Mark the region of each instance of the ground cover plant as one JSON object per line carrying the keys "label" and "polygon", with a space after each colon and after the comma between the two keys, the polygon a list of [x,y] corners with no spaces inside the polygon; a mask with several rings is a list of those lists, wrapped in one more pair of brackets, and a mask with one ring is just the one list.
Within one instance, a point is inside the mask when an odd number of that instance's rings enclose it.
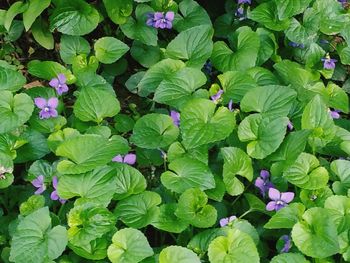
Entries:
{"label": "ground cover plant", "polygon": [[348,119],[350,83],[350,2],[333,0],[219,0],[215,1],[173,0],[37,0],[9,1],[2,0],[0,6],[0,238],[1,262],[30,263],[74,263],[83,262],[144,263],[237,263],[248,262],[297,263],[310,262],[325,263],[350,261],[350,123]]}

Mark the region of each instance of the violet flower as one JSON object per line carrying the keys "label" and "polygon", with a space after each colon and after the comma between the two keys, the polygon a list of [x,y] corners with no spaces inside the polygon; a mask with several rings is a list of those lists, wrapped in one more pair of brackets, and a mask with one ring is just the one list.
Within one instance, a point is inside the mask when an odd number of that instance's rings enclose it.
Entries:
{"label": "violet flower", "polygon": [[44,177],[43,175],[39,175],[38,177],[31,182],[33,186],[37,188],[37,190],[33,193],[37,195],[38,195],[42,193],[46,190],[46,186],[44,182]]}
{"label": "violet flower", "polygon": [[58,179],[57,176],[54,176],[52,180],[52,183],[54,190],[51,194],[50,196],[51,200],[59,200],[63,205],[67,200],[60,198],[57,192]]}
{"label": "violet flower", "polygon": [[231,99],[228,104],[228,108],[232,113],[233,109],[233,103],[232,99]]}
{"label": "violet flower", "polygon": [[58,99],[54,97],[51,98],[47,100],[44,98],[39,97],[34,99],[35,105],[41,110],[39,113],[40,120],[41,119],[47,119],[53,117],[57,117],[58,115],[56,108],[57,108],[58,104]]}
{"label": "violet flower", "polygon": [[57,93],[60,95],[68,91],[68,86],[66,84],[66,79],[65,75],[61,73],[62,74],[58,74],[57,78],[53,78],[49,83],[50,86],[56,89]]}
{"label": "violet flower", "polygon": [[231,216],[229,217],[220,219],[219,223],[221,227],[223,227],[227,225],[238,217],[234,216]]}
{"label": "violet flower", "polygon": [[172,27],[172,23],[174,19],[174,12],[170,11],[169,11],[164,14],[163,12],[156,12],[153,14],[148,14],[148,18],[146,22],[146,24],[155,28],[166,29],[164,28],[171,29]]}
{"label": "violet flower", "polygon": [[235,16],[239,18],[239,20],[242,20],[246,18],[244,14],[244,10],[243,6],[241,6],[238,8],[237,9],[235,13]]}
{"label": "violet flower", "polygon": [[172,118],[174,125],[178,127],[180,124],[180,113],[176,111],[172,110],[171,109],[170,116]]}
{"label": "violet flower", "polygon": [[250,5],[251,4],[251,0],[238,0],[238,4],[245,4],[245,3]]}
{"label": "violet flower", "polygon": [[294,199],[294,193],[292,192],[288,192],[280,193],[279,190],[278,190],[274,188],[270,188],[268,193],[269,197],[272,201],[269,202],[266,206],[266,210],[269,211],[273,211],[273,210],[277,211],[284,207]]}
{"label": "violet flower", "polygon": [[260,191],[262,196],[265,197],[266,193],[268,192],[270,188],[274,187],[274,185],[269,181],[269,177],[270,175],[269,171],[265,170],[261,170],[260,173],[260,177],[258,177],[255,181],[255,185]]}
{"label": "violet flower", "polygon": [[325,57],[327,58],[323,58],[320,60],[324,62],[323,64],[323,68],[329,70],[334,69],[336,65],[334,64],[338,61],[335,59],[333,59],[329,57]]}
{"label": "violet flower", "polygon": [[292,246],[292,241],[289,235],[284,235],[279,239],[282,239],[284,243],[284,245],[282,249],[281,248],[280,253],[288,253],[290,249]]}
{"label": "violet flower", "polygon": [[339,113],[342,111],[338,110],[329,110],[330,116],[334,119],[339,119],[341,117]]}
{"label": "violet flower", "polygon": [[294,128],[293,123],[290,121],[289,120],[287,126],[288,130],[292,131]]}
{"label": "violet flower", "polygon": [[217,104],[219,100],[220,100],[222,95],[224,92],[221,88],[215,95],[211,96],[211,100],[215,103]]}
{"label": "violet flower", "polygon": [[115,156],[112,160],[113,162],[126,163],[132,165],[136,163],[136,155],[131,153],[129,153],[124,156],[120,155]]}

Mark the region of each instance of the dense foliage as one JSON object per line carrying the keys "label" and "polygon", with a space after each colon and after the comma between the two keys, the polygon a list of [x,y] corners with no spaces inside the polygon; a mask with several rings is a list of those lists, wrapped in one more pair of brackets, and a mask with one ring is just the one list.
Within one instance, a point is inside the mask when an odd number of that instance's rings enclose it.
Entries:
{"label": "dense foliage", "polygon": [[350,4],[345,0],[230,0],[223,1],[164,0],[25,0],[0,2],[0,238],[1,262],[30,263],[76,263],[80,262],[149,263],[235,263],[250,262],[294,263],[311,262],[325,263],[350,261],[350,122],[347,118],[349,110],[350,77]]}

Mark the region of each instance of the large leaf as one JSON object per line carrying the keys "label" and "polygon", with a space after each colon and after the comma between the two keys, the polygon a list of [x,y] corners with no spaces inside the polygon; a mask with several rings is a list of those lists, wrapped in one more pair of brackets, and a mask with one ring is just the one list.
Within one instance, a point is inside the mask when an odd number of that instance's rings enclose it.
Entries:
{"label": "large leaf", "polygon": [[293,228],[292,233],[292,237],[293,241],[299,250],[304,254],[311,257],[316,258],[325,258],[333,255],[339,252],[339,246],[337,236],[337,231],[336,227],[329,214],[328,210],[323,208],[316,207],[308,210],[302,216],[303,220],[298,222]]}
{"label": "large leaf", "polygon": [[18,127],[22,125],[27,121],[28,121],[34,109],[34,105],[32,99],[27,95],[23,93],[14,95],[14,97],[10,91],[0,91],[0,133],[3,133],[11,131]]}
{"label": "large leaf", "polygon": [[117,206],[114,212],[117,217],[125,224],[130,227],[137,228],[142,228],[156,221],[159,215],[159,208],[158,206],[161,202],[161,197],[155,192],[146,191],[139,194],[131,196],[118,202]]}
{"label": "large leaf", "polygon": [[219,75],[218,78],[219,79],[221,84],[224,91],[223,95],[224,101],[225,102],[229,102],[231,99],[235,102],[240,102],[244,95],[249,91],[253,89],[257,86],[255,81],[250,75],[245,72],[235,71],[228,71],[223,74]]}
{"label": "large leaf", "polygon": [[167,57],[174,59],[179,59],[187,61],[187,66],[197,67],[201,67],[210,56],[213,48],[213,43],[211,39],[213,35],[213,30],[211,26],[205,25],[199,25],[201,26],[196,26],[184,31],[180,32],[168,45],[165,53]]}
{"label": "large leaf", "polygon": [[28,3],[24,3],[21,1],[17,1],[12,4],[5,13],[4,22],[4,26],[7,31],[10,31],[10,28],[14,18],[19,14],[24,12],[28,7]]}
{"label": "large leaf", "polygon": [[305,11],[305,10],[309,5],[312,0],[275,0],[277,6],[278,18],[282,20],[296,15],[301,13]]}
{"label": "large leaf", "polygon": [[131,141],[140,147],[150,149],[154,149],[161,148],[165,147],[169,145],[177,139],[179,133],[179,129],[175,126],[170,116],[161,114],[152,113],[154,114],[148,114],[140,118],[136,123],[133,130],[133,134],[131,137]]}
{"label": "large leaf", "polygon": [[307,153],[301,153],[294,163],[283,173],[283,177],[289,182],[303,189],[313,190],[322,188],[326,186],[328,182],[329,177],[328,172],[324,167],[320,167],[319,161],[315,156]]}
{"label": "large leaf", "polygon": [[72,74],[70,70],[66,69],[65,67],[58,63],[53,61],[47,61],[31,60],[28,64],[28,72],[32,75],[46,80],[50,80],[53,78],[58,78],[56,77],[60,74],[64,74],[65,75],[67,79],[67,83],[71,83],[75,78]]}
{"label": "large leaf", "polygon": [[253,171],[252,162],[249,156],[242,150],[238,148],[232,147],[225,147],[220,149],[224,159],[223,174],[223,179],[225,184],[226,190],[229,194],[234,196],[243,193],[244,189],[244,184],[235,176],[238,175],[244,177],[250,181],[253,179]]}
{"label": "large leaf", "polygon": [[154,100],[157,102],[166,104],[174,107],[180,110],[192,97],[193,92],[197,89],[205,84],[207,80],[204,73],[198,69],[186,67],[179,70],[170,77],[162,81],[158,87],[154,95]]}
{"label": "large leaf", "polygon": [[59,163],[57,167],[58,171],[64,174],[77,174],[86,172],[91,170],[98,166],[103,165],[111,161],[114,156],[118,154],[124,154],[127,152],[128,148],[127,142],[122,137],[116,136],[109,140],[99,135],[87,134],[83,135],[77,136],[67,140],[60,144],[56,150],[56,155],[65,157],[71,160],[64,160]]}
{"label": "large leaf", "polygon": [[90,53],[90,45],[88,41],[85,38],[77,36],[62,35],[61,37],[60,46],[60,55],[63,61],[67,64],[72,64],[74,58],[78,55],[84,54],[86,55]]}
{"label": "large leaf", "polygon": [[223,72],[228,71],[243,71],[250,68],[254,67],[256,64],[258,54],[260,45],[260,41],[259,36],[256,32],[252,31],[250,27],[244,27],[237,29],[233,37],[234,41],[235,52],[229,48],[225,42],[219,41],[214,43],[213,51],[211,58],[213,65],[219,70]]}
{"label": "large leaf", "polygon": [[334,160],[331,164],[330,169],[331,167],[332,172],[341,180],[333,183],[333,188],[336,193],[339,192],[334,189],[343,189],[347,190],[345,191],[346,193],[349,188],[350,190],[350,161],[346,160]]}
{"label": "large leaf", "polygon": [[77,199],[81,202],[95,202],[104,206],[107,206],[112,198],[116,188],[116,172],[113,168],[106,166],[97,168],[92,171],[86,173],[74,175],[64,175],[60,177],[57,190],[60,197],[64,199],[69,199],[76,196],[81,198]]}
{"label": "large leaf", "polygon": [[116,24],[124,24],[127,20],[128,17],[132,14],[133,6],[133,1],[131,0],[103,0],[104,5],[108,15],[111,20]]}
{"label": "large leaf", "polygon": [[42,46],[45,48],[50,50],[54,48],[54,41],[53,34],[49,31],[49,27],[48,23],[39,17],[34,23],[31,28],[34,39]]}
{"label": "large leaf", "polygon": [[258,252],[253,240],[249,235],[237,229],[229,229],[227,235],[228,236],[220,236],[214,239],[209,245],[208,254],[210,262],[214,263],[218,263],[227,262],[234,263],[247,262],[256,263],[260,262]]}
{"label": "large leaf", "polygon": [[124,55],[129,49],[128,45],[127,45],[118,39],[113,37],[103,37],[99,39],[95,42],[94,46],[96,57],[101,63],[110,64],[116,61]]}
{"label": "large leaf", "polygon": [[305,258],[302,254],[292,253],[284,253],[279,255],[278,255],[272,258],[272,259],[270,263],[309,263],[309,261],[305,259]]}
{"label": "large leaf", "polygon": [[156,221],[152,223],[153,226],[161,230],[166,231],[172,233],[180,233],[184,231],[188,226],[188,222],[181,219],[176,216],[175,213],[177,207],[176,203],[172,203],[168,204],[164,204],[160,206],[160,212],[159,216]]}
{"label": "large leaf", "polygon": [[292,106],[297,94],[295,91],[287,87],[281,86],[265,86],[252,89],[246,93],[242,100],[240,104],[242,111],[249,112],[259,112],[264,116],[279,117],[283,117],[287,116]]}
{"label": "large leaf", "polygon": [[276,151],[282,142],[286,133],[286,127],[288,123],[288,118],[284,117],[273,118],[265,117],[259,114],[252,114],[245,118],[240,124],[238,128],[238,135],[240,140],[244,142],[249,142],[247,146],[247,153],[252,157],[258,159],[263,159],[275,151]]}
{"label": "large leaf", "polygon": [[108,257],[112,263],[137,263],[141,261],[145,258],[152,256],[154,253],[147,240],[147,239],[142,232],[136,229],[130,228],[125,228],[118,231],[113,235],[112,240],[112,244],[108,248],[108,252],[107,250]]}
{"label": "large leaf", "polygon": [[73,1],[67,0],[63,0],[58,2],[59,4],[54,10],[50,18],[50,28],[52,32],[55,29],[64,34],[71,35],[84,35],[89,33],[94,30],[97,26],[99,22],[100,16],[98,12],[94,7],[83,0],[77,0]]}
{"label": "large leaf", "polygon": [[192,251],[184,247],[178,246],[168,246],[162,250],[159,256],[159,263],[199,263],[201,262],[197,255]]}
{"label": "large leaf", "polygon": [[60,256],[66,248],[67,242],[67,232],[64,226],[56,226],[51,229],[51,220],[48,207],[44,207],[35,211],[20,221],[17,227],[12,239],[10,259],[13,262],[19,263],[24,262],[32,262],[43,263],[50,262]]}
{"label": "large leaf", "polygon": [[29,4],[27,9],[23,12],[23,23],[26,30],[27,31],[29,31],[30,28],[38,16],[50,5],[51,1],[52,0],[29,0]]}
{"label": "large leaf", "polygon": [[291,228],[300,220],[301,220],[303,214],[305,210],[305,206],[303,204],[299,203],[293,203],[279,210],[276,214],[272,216],[268,222],[264,225],[264,228],[271,229]]}
{"label": "large leaf", "polygon": [[165,171],[161,176],[161,181],[164,186],[169,189],[177,193],[181,193],[190,188],[194,188],[196,187],[202,190],[211,189],[215,187],[215,183],[213,175],[207,166],[198,160],[187,157],[182,158],[172,161],[169,165],[169,171]]}
{"label": "large leaf", "polygon": [[22,88],[22,87],[26,82],[26,80],[24,76],[19,72],[15,70],[9,68],[5,68],[0,66],[0,91],[7,90],[12,92],[16,92],[18,90]]}
{"label": "large leaf", "polygon": [[235,126],[235,121],[234,114],[225,107],[219,107],[215,112],[216,106],[212,101],[204,99],[193,99],[186,104],[181,113],[181,120],[180,124],[182,133],[183,145],[188,149],[195,148],[205,144],[220,141],[229,136]]}
{"label": "large leaf", "polygon": [[204,192],[197,188],[191,188],[183,192],[180,197],[178,202],[178,206],[175,212],[176,216],[185,221],[196,227],[201,228],[207,228],[212,226],[215,224],[217,217],[217,212],[215,208],[211,205],[207,204],[208,200],[207,196]]}
{"label": "large leaf", "polygon": [[112,96],[110,92],[105,90],[97,89],[93,87],[84,87],[81,91],[74,105],[74,113],[80,120],[85,121],[93,121],[99,123],[101,123],[104,118],[108,117],[112,117],[119,113],[120,109],[120,104],[118,100],[115,96]]}

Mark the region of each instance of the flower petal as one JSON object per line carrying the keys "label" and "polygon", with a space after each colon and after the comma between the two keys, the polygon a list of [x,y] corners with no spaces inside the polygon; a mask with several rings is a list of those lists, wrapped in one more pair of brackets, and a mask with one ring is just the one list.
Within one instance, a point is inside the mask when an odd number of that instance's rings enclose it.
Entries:
{"label": "flower petal", "polygon": [[37,98],[35,98],[34,101],[35,104],[38,108],[43,109],[46,105],[47,107],[47,103],[46,99],[39,97]]}
{"label": "flower petal", "polygon": [[270,188],[268,194],[270,199],[275,201],[279,200],[281,196],[280,192],[276,189],[274,188]]}
{"label": "flower petal", "polygon": [[229,219],[227,218],[223,218],[221,219],[220,219],[219,223],[221,227],[227,226],[226,225],[229,223]]}
{"label": "flower petal", "polygon": [[266,210],[268,211],[272,211],[275,210],[276,206],[276,202],[274,201],[270,201],[266,206]]}
{"label": "flower petal", "polygon": [[54,88],[56,88],[59,84],[59,80],[57,78],[53,78],[49,83],[50,86]]}
{"label": "flower petal", "polygon": [[124,158],[124,163],[130,164],[131,165],[135,164],[136,160],[136,155],[134,154],[126,154]]}
{"label": "flower petal", "polygon": [[46,189],[46,188],[44,184],[43,186],[37,189],[34,193],[34,194],[38,195],[44,192]]}
{"label": "flower petal", "polygon": [[270,175],[270,174],[268,170],[264,170],[264,169],[260,171],[260,178],[261,176],[264,180],[264,181],[268,179]]}
{"label": "flower petal", "polygon": [[156,20],[160,20],[164,18],[164,16],[162,12],[155,12],[154,15],[154,19]]}
{"label": "flower petal", "polygon": [[33,186],[38,187],[36,188],[42,187],[43,183],[44,183],[44,179],[43,175],[41,175],[39,176],[31,182]]}
{"label": "flower petal", "polygon": [[52,179],[52,184],[55,190],[57,188],[58,180],[57,176],[54,176]]}
{"label": "flower petal", "polygon": [[170,22],[174,20],[174,12],[170,11],[166,13],[165,18]]}
{"label": "flower petal", "polygon": [[123,161],[123,157],[120,155],[115,156],[112,160],[114,162],[118,162],[122,163]]}
{"label": "flower petal", "polygon": [[62,84],[66,83],[66,76],[65,75],[61,73],[61,74],[58,75],[58,79],[60,84]]}
{"label": "flower petal", "polygon": [[59,197],[56,190],[55,190],[51,193],[50,198],[53,200],[58,200],[59,198]]}
{"label": "flower petal", "polygon": [[50,109],[49,113],[50,117],[53,117],[54,118],[58,116],[58,113],[56,109]]}
{"label": "flower petal", "polygon": [[294,198],[294,193],[292,192],[284,192],[286,193],[282,193],[281,196],[281,200],[286,203],[290,203]]}
{"label": "flower petal", "polygon": [[53,97],[49,99],[47,103],[47,107],[48,106],[51,108],[57,108],[58,104],[58,99],[55,97]]}

